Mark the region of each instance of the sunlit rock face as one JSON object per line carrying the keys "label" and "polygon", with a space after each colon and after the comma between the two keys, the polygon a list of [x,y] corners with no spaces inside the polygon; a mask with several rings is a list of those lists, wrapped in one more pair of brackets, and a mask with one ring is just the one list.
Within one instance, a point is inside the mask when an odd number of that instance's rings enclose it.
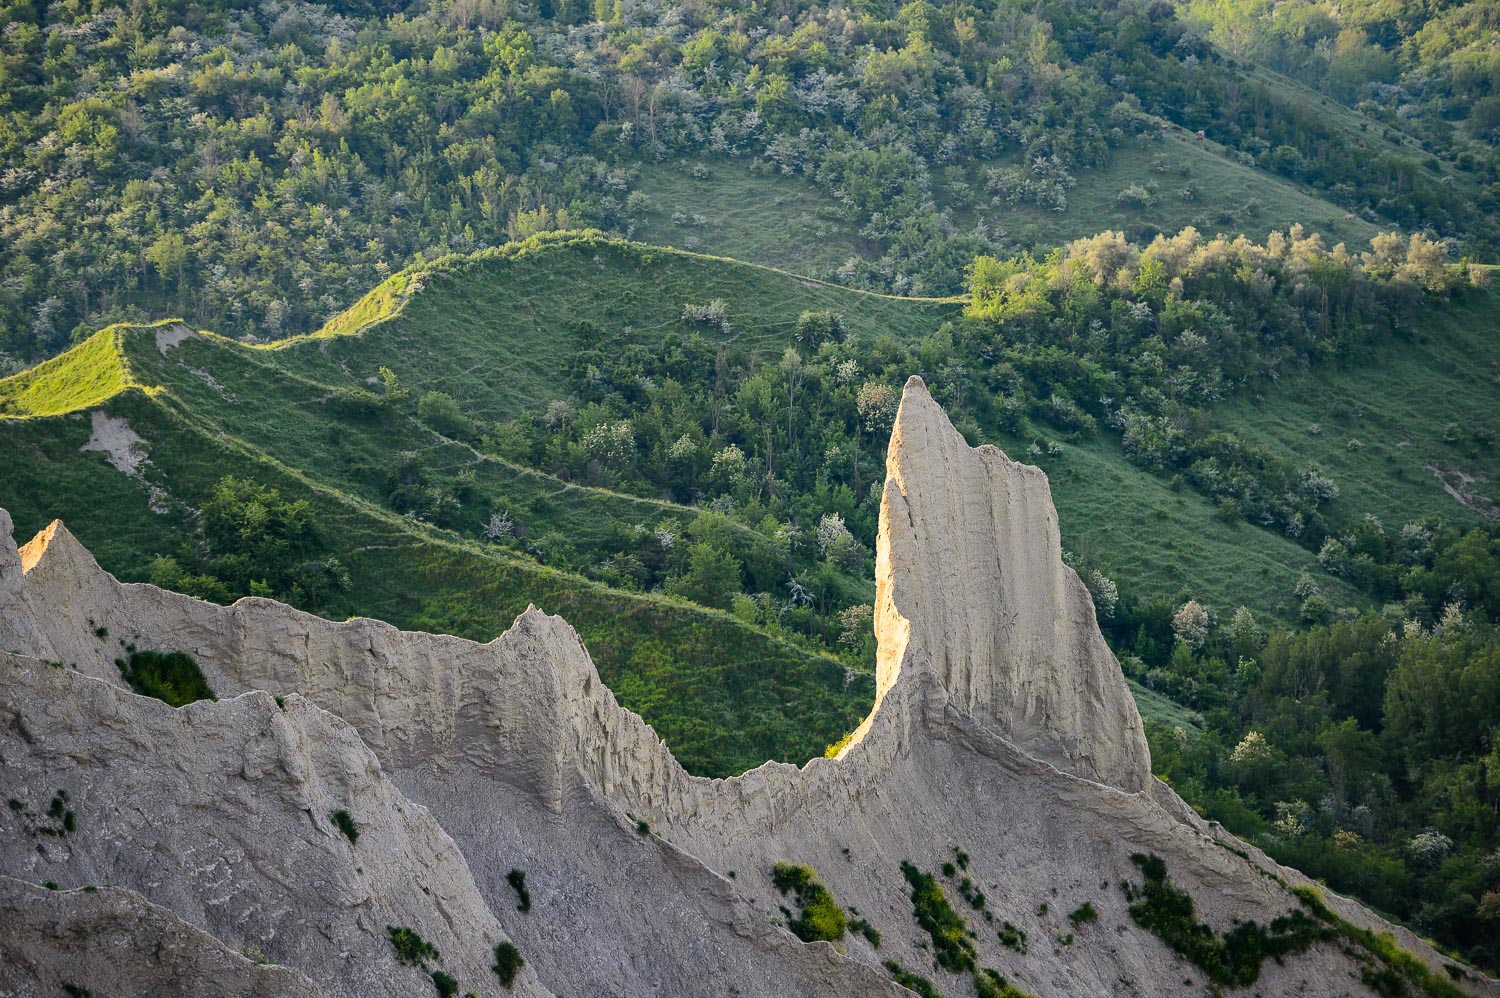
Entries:
{"label": "sunlit rock face", "polygon": [[890,443],[876,567],[879,646],[877,699],[910,670],[932,670],[957,705],[1031,754],[1076,775],[1135,792],[1151,782],[1150,761],[1139,715],[1116,660],[1099,632],[1090,595],[1076,574],[1062,562],[1057,518],[1046,476],[1040,469],[1013,461],[993,446],[969,447],[917,377],[906,384]]}
{"label": "sunlit rock face", "polygon": [[[490,643],[402,630],[371,619],[333,622],[255,597],[226,608],[109,576],[60,522],[18,549],[0,510],[0,779],[21,808],[0,812],[0,993],[54,993],[65,981],[101,994],[199,995],[195,974],[220,994],[431,995],[434,969],[453,976],[461,994],[781,998],[903,995],[885,962],[918,971],[947,996],[974,994],[970,977],[934,968],[932,944],[915,920],[902,862],[936,873],[963,849],[980,907],[964,902],[957,881],[941,881],[971,932],[978,966],[994,968],[1025,991],[1051,996],[1165,993],[1210,982],[1130,919],[1120,882],[1140,880],[1131,853],[1157,853],[1211,926],[1271,920],[1297,906],[1288,888],[1307,881],[1200,819],[1151,774],[1138,713],[1097,627],[1087,592],[1063,561],[1045,475],[988,447],[969,448],[917,378],[908,383],[892,437],[877,550],[878,697],[872,712],[836,758],[764,765],[728,781],[691,777],[641,717],[620,707],[569,624],[532,607]],[[769,871],[779,860],[810,865],[833,896],[882,934],[879,949],[863,935],[805,944],[786,927],[796,899],[774,889]],[[192,654],[219,698],[176,709],[129,691],[113,661],[130,647]],[[1265,994],[1370,995],[1351,952],[1329,942],[1263,967],[1254,989]],[[1436,970],[1444,962],[1428,946],[1349,901],[1329,895],[1329,906],[1354,923],[1390,933]],[[410,927],[441,952],[422,969],[399,962],[387,935],[389,925]],[[527,962],[509,990],[490,970],[497,944],[517,945]],[[63,790],[75,827],[54,833],[49,804]],[[130,953],[106,969],[89,938],[115,940]],[[1008,922],[1029,937],[1026,953],[1004,944],[995,928]],[[1098,921],[1073,927],[1065,915],[1087,900]],[[331,815],[345,809],[362,830],[352,842]],[[524,871],[531,904],[522,911],[510,873]],[[1493,982],[1469,977],[1463,988],[1494,995]]]}

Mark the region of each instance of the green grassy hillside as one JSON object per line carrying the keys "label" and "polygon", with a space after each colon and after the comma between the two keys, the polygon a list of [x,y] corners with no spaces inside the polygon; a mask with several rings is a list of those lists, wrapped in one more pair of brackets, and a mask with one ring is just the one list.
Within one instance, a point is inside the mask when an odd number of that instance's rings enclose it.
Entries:
{"label": "green grassy hillside", "polygon": [[[325,615],[369,614],[403,625],[488,639],[531,602],[574,622],[624,703],[642,712],[697,771],[724,774],[770,758],[805,759],[839,737],[869,704],[869,653],[779,625],[780,617],[748,599],[731,614],[620,582],[614,565],[670,558],[655,538],[714,538],[740,560],[746,592],[780,592],[786,577],[817,570],[816,552],[797,553],[752,520],[558,477],[551,466],[502,457],[487,429],[534,418],[575,388],[565,368],[581,334],[606,351],[652,350],[693,338],[773,364],[786,348],[804,310],[835,310],[858,340],[923,344],[958,311],[958,302],[895,298],[850,291],[757,266],[589,236],[550,237],[475,258],[453,258],[394,277],[319,334],[259,347],[208,334],[158,341],[159,327],[115,327],[30,372],[0,382],[0,463],[17,470],[0,481],[0,504],[10,508],[23,535],[59,515],[124,579],[151,579],[163,555],[190,565],[201,528],[195,517],[226,472],[307,502],[350,582],[315,603]],[[1493,458],[1475,437],[1495,368],[1494,339],[1473,334],[1496,316],[1493,299],[1482,297],[1430,317],[1410,340],[1379,351],[1381,363],[1354,362],[1222,407],[1221,417],[1245,436],[1330,468],[1346,489],[1339,504],[1399,521],[1430,510],[1461,522],[1479,518],[1447,495],[1424,461],[1489,477]],[[1346,605],[1363,599],[1320,571],[1311,552],[1277,533],[1220,517],[1202,495],[1131,465],[1108,435],[1067,440],[1050,453],[1028,453],[1034,438],[970,424],[964,429],[1048,470],[1067,549],[1104,568],[1139,601],[1198,599],[1223,612],[1245,604],[1268,620],[1296,614],[1295,579],[1307,571]],[[101,453],[80,451],[90,432],[89,411],[101,408],[128,421],[150,457],[134,478],[116,470]],[[867,560],[824,572],[828,615],[872,598]],[[451,393],[470,433],[436,430],[414,403],[428,389]],[[718,298],[727,303],[728,330],[683,320],[683,305]],[[447,495],[445,513],[402,513],[392,492]],[[371,382],[384,366],[413,397],[390,406]],[[517,535],[486,541],[485,526],[496,513],[508,514]],[[1147,714],[1176,723],[1178,708],[1159,698],[1142,702]],[[1468,428],[1455,443],[1440,440],[1452,421]],[[374,415],[347,404],[363,388]],[[1398,431],[1421,447],[1396,448]]]}
{"label": "green grassy hillside", "polygon": [[[1353,250],[1365,249],[1379,228],[1291,181],[1240,163],[1227,148],[1183,130],[1164,126],[1160,132],[1132,139],[1112,151],[1107,165],[1078,170],[1063,212],[1026,204],[993,203],[985,180],[990,169],[1024,165],[1017,161],[960,164],[933,172],[933,198],[961,230],[972,231],[981,221],[1001,244],[1041,255],[1060,244],[1108,229],[1124,230],[1134,238],[1176,232],[1190,225],[1206,233],[1243,234],[1256,241],[1298,223],[1323,235],[1329,246],[1343,241]],[[800,175],[788,176],[738,160],[709,160],[641,165],[634,173],[635,187],[646,196],[648,207],[632,221],[635,239],[723,255],[829,278],[851,257],[878,258],[878,249],[860,235],[851,213],[826,192]],[[1150,193],[1147,204],[1120,200],[1121,193],[1135,184]]]}
{"label": "green grassy hillside", "polygon": [[1491,294],[1433,310],[1416,328],[1388,343],[1366,361],[1285,380],[1275,391],[1233,399],[1216,411],[1220,423],[1250,441],[1304,464],[1314,462],[1329,472],[1342,488],[1333,512],[1354,518],[1370,512],[1392,527],[1427,516],[1437,516],[1462,525],[1500,516],[1500,454],[1496,448],[1496,400],[1500,395],[1500,299]]}
{"label": "green grassy hillside", "polygon": [[[502,419],[567,395],[564,363],[578,348],[580,323],[588,323],[588,340],[610,351],[636,346],[654,350],[669,333],[683,339],[697,332],[716,346],[755,356],[778,356],[789,343],[800,312],[837,309],[854,335],[873,338],[883,333],[907,339],[926,334],[959,312],[959,300],[902,298],[855,291],[762,266],[591,235],[554,234],[473,257],[451,258],[421,271],[422,291],[395,312],[384,307],[401,299],[383,284],[375,301],[363,301],[317,334],[276,342],[266,356],[287,371],[335,384],[365,383],[384,365],[395,370],[404,385],[415,390],[438,389],[454,396],[471,416]],[[729,330],[682,321],[684,305],[705,305],[716,299],[726,302]]]}

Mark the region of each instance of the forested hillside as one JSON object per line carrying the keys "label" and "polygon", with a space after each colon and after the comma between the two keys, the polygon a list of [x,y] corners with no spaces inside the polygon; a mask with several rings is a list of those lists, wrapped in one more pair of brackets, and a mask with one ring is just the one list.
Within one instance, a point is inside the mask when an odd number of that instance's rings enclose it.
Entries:
{"label": "forested hillside", "polygon": [[[173,314],[232,335],[280,336],[312,329],[411,259],[479,249],[550,228],[591,226],[628,234],[656,216],[657,241],[696,242],[709,222],[692,197],[653,201],[643,167],[693,156],[704,178],[720,160],[766,179],[746,192],[776,218],[783,176],[811,180],[825,224],[851,233],[850,254],[813,275],[897,293],[954,293],[976,253],[1007,254],[1058,240],[1030,214],[1077,215],[1076,236],[1113,226],[1149,241],[1163,206],[1204,232],[1281,229],[1296,221],[1339,238],[1361,220],[1425,230],[1484,260],[1494,257],[1495,155],[1486,130],[1494,83],[1493,28],[1471,4],[1462,42],[1393,49],[1408,89],[1434,75],[1423,99],[1451,96],[1418,128],[1402,103],[1393,114],[1351,112],[1213,42],[1254,19],[1237,11],[1225,26],[1191,7],[1182,19],[1165,3],[770,4],[457,1],[414,5],[340,4],[10,3],[0,8],[0,351],[21,362],[51,354],[108,322]],[[1388,70],[1336,55],[1340,97],[1385,85]],[[1265,176],[1325,201],[1317,217],[1284,217],[1285,197],[1266,194]],[[1275,63],[1323,84],[1310,67],[1268,42]],[[1377,12],[1361,52],[1391,44]],[[1298,42],[1327,39],[1327,12]],[[1422,37],[1441,39],[1446,13]]]}

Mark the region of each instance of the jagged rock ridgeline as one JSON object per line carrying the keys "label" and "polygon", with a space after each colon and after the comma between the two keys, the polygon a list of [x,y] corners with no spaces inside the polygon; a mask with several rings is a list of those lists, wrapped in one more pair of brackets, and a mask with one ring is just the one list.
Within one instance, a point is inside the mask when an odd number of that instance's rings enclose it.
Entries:
{"label": "jagged rock ridgeline", "polygon": [[[159,994],[179,994],[184,965],[223,976],[225,993],[431,994],[437,969],[474,994],[830,996],[905,994],[887,960],[926,977],[949,998],[976,993],[971,973],[934,965],[935,939],[918,926],[903,861],[937,876],[967,929],[975,968],[992,968],[1027,992],[1050,995],[1155,994],[1209,978],[1131,920],[1120,882],[1140,879],[1131,852],[1157,853],[1208,923],[1226,931],[1236,919],[1267,923],[1297,906],[1288,887],[1306,881],[1200,820],[1151,774],[1139,719],[1079,581],[1062,563],[1046,477],[990,448],[970,449],[915,378],[907,386],[892,438],[877,557],[878,705],[839,756],[798,767],[772,762],[728,781],[690,777],[643,719],[617,705],[571,626],[533,608],[489,644],[399,630],[373,620],[330,622],[260,598],[222,607],[110,577],[59,522],[18,550],[0,514],[0,660],[0,778],[15,806],[0,815],[0,912],[25,912],[0,923],[0,987],[31,994],[62,981],[115,993],[84,942],[93,934],[126,940],[141,974],[159,974]],[[1255,988],[1265,993],[1367,994],[1366,963],[1348,944],[1328,939],[1281,963],[1265,962]],[[771,867],[779,861],[810,865],[840,907],[879,933],[805,944],[788,930],[797,902],[772,885]],[[128,690],[114,661],[134,648],[191,654],[220,698],[176,709]],[[1425,944],[1340,897],[1326,903],[1350,923],[1389,932],[1433,969],[1447,964]],[[422,969],[399,962],[387,927],[409,927],[439,951]],[[490,968],[496,944],[516,945],[527,963],[508,989]],[[962,851],[967,886],[938,872]],[[120,910],[145,912],[127,938],[117,926]],[[62,799],[73,827],[54,825],[48,803]],[[1087,902],[1099,918],[1073,925],[1066,915]],[[1469,976],[1464,989],[1494,995],[1493,982]],[[358,824],[357,840],[339,830],[336,809]],[[287,968],[275,978],[245,955]]]}

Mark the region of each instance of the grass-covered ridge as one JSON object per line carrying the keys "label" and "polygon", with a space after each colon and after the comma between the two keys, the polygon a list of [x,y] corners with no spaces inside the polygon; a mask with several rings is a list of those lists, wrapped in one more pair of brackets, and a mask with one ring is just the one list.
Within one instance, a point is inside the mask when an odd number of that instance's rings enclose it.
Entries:
{"label": "grass-covered ridge", "polygon": [[20,373],[0,380],[0,418],[55,415],[98,405],[131,385],[130,373],[120,350],[120,341],[124,333],[120,327],[109,327],[94,334],[67,352]]}

